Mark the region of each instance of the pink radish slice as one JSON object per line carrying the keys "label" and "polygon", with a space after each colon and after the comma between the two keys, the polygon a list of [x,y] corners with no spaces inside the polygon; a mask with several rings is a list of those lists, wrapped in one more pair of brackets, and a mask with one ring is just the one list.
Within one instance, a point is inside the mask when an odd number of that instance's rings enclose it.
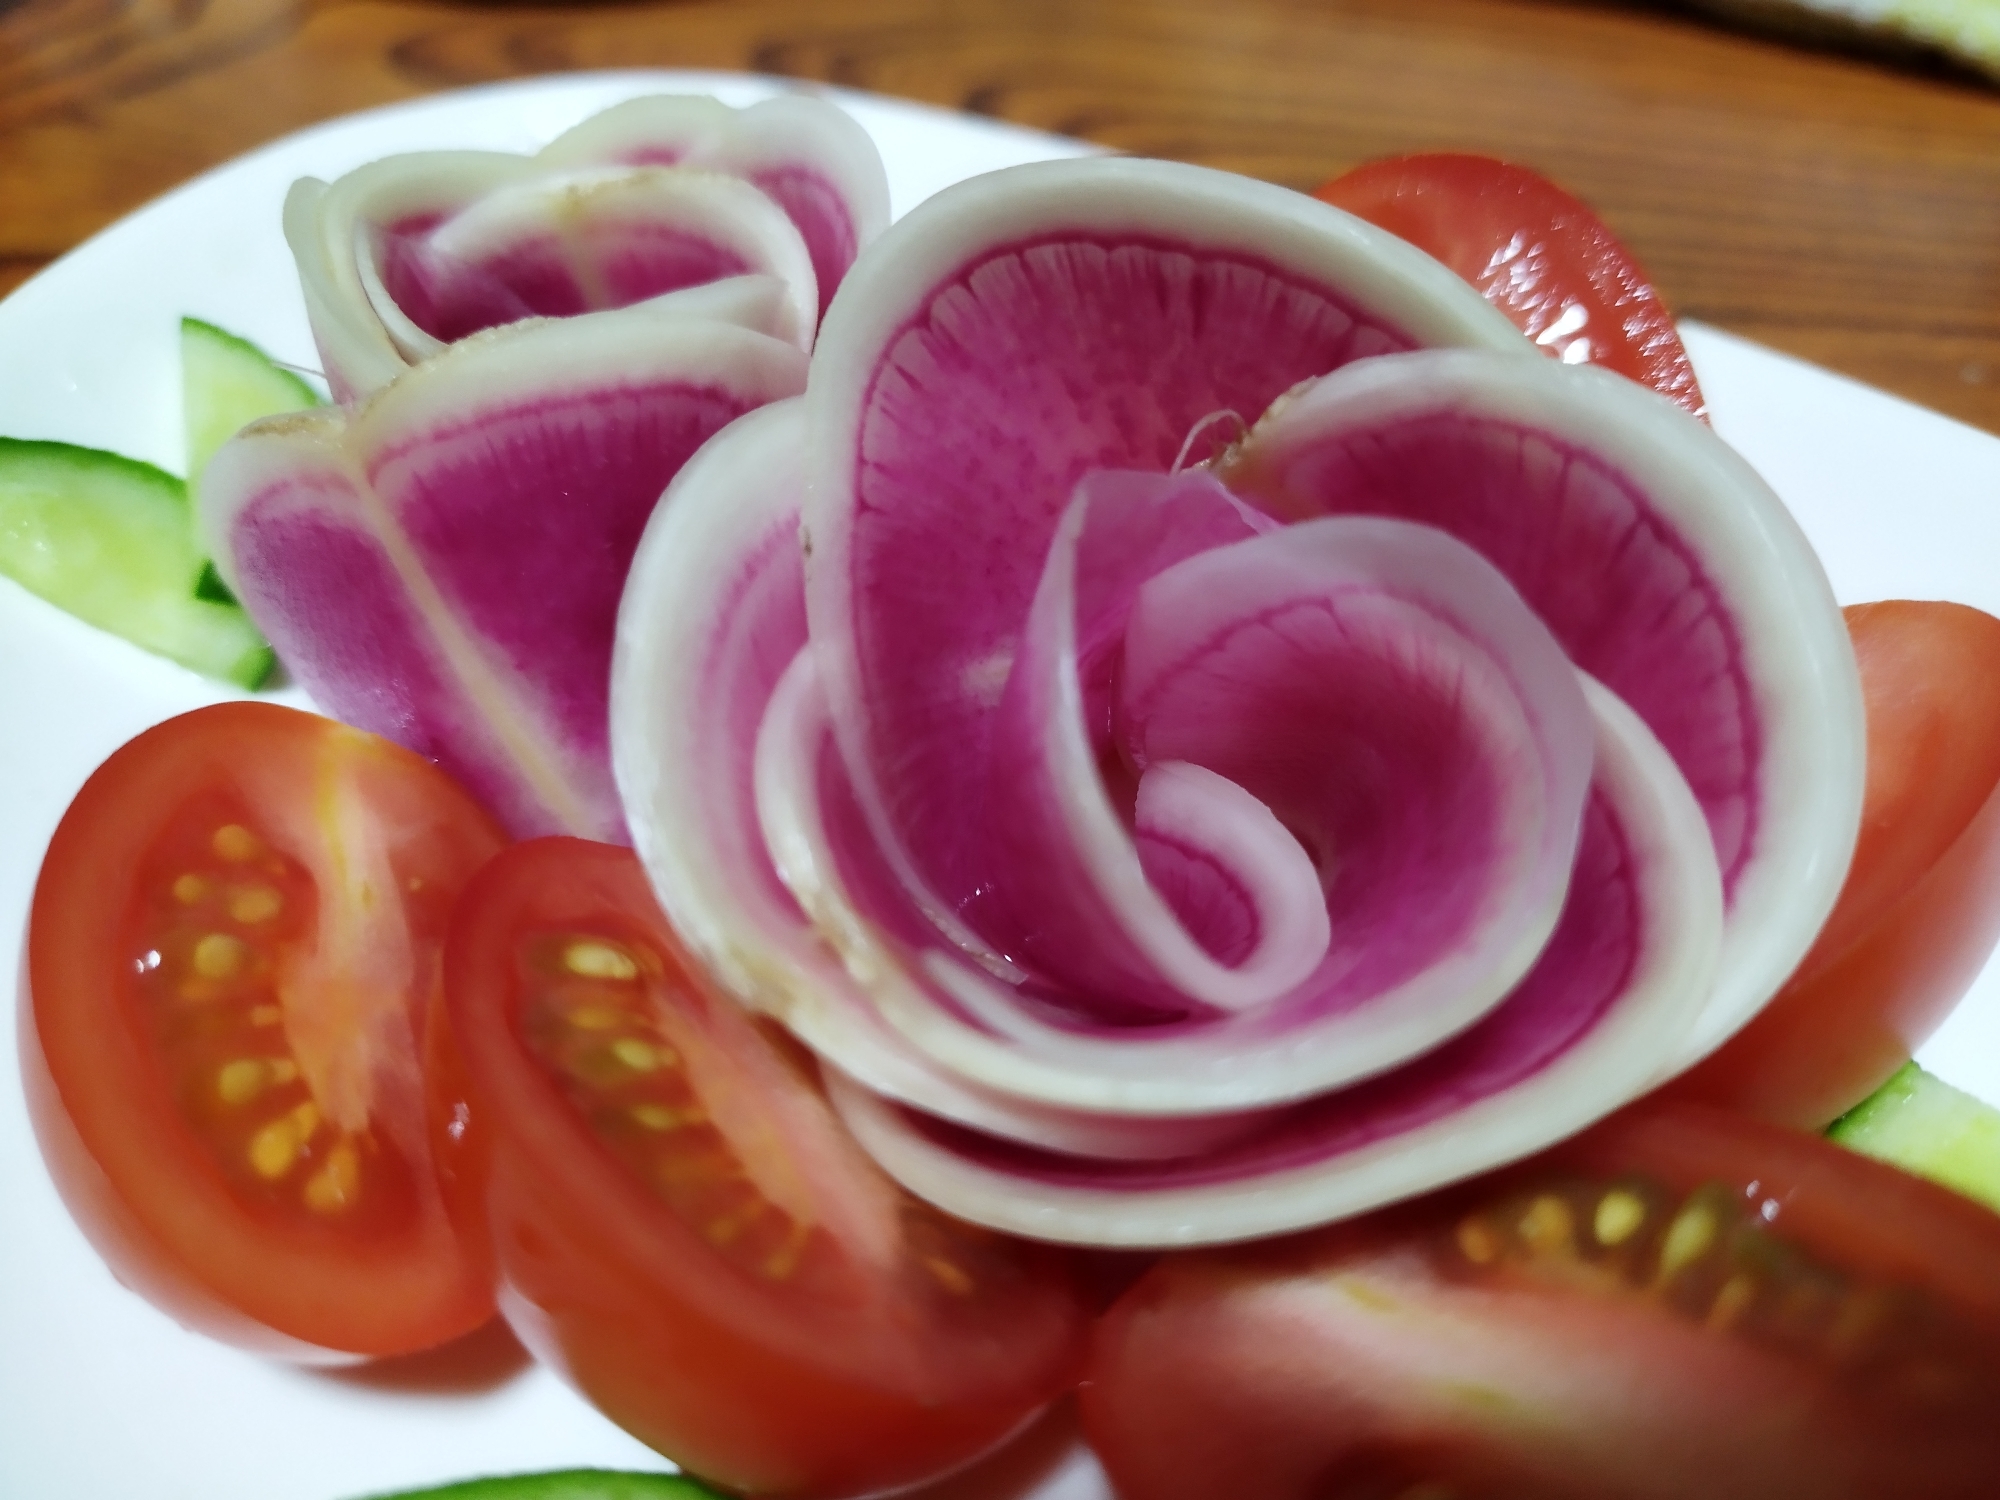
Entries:
{"label": "pink radish slice", "polygon": [[[1188,1006],[1275,1010],[1255,1024],[1264,1033],[1366,1008],[1409,1012],[1402,1026],[1371,1021],[1372,1042],[1352,1037],[1319,1086],[1390,1064],[1477,1018],[1525,972],[1553,924],[1570,868],[1589,765],[1590,731],[1579,688],[1559,648],[1488,563],[1438,532],[1387,521],[1322,522],[1246,539],[1181,526],[1189,556],[1174,560],[1133,544],[1131,513],[1169,519],[1203,493],[1220,519],[1233,503],[1209,478],[1151,479],[1165,503],[1147,504],[1143,476],[1092,476],[1058,535],[1001,705],[985,807],[983,927],[1016,962],[1075,995],[1080,1021],[1096,996],[1153,1000],[1169,1023]],[[1129,617],[1102,620],[1123,641],[1115,724],[1093,744],[1078,706],[1077,648],[1068,630],[1083,568],[1128,579]],[[1099,778],[1112,741],[1138,781],[1128,830]],[[1129,516],[1092,558],[1078,558],[1079,522],[1122,508]],[[1218,921],[1247,923],[1245,949],[1225,963],[1202,950]],[[1157,885],[1167,867],[1177,874],[1178,911]],[[1123,494],[1098,494],[1104,478],[1121,479]]]}
{"label": "pink radish slice", "polygon": [[660,294],[747,271],[779,274],[790,306],[779,329],[756,325],[809,349],[820,310],[853,256],[887,219],[886,176],[866,132],[829,103],[796,97],[736,112],[711,99],[637,100],[576,128],[533,157],[473,152],[412,153],[371,163],[329,184],[302,178],[287,196],[285,222],[317,344],[337,400],[363,397],[464,333],[529,315],[566,315],[592,308],[639,305],[667,315],[684,309]]}
{"label": "pink radish slice", "polygon": [[968,948],[982,945],[956,916],[978,892],[977,853],[962,812],[991,751],[989,707],[1011,663],[1058,519],[1083,473],[1108,468],[1166,470],[1197,423],[1225,408],[1251,420],[1294,383],[1363,356],[1430,343],[1478,343],[1528,359],[1534,352],[1492,308],[1412,247],[1300,195],[1207,170],[1158,162],[1095,158],[992,172],[938,194],[888,231],[856,265],[823,326],[809,387],[813,437],[808,613],[837,733],[871,824],[921,908]]}
{"label": "pink radish slice", "polygon": [[805,358],[793,347],[730,325],[692,321],[669,324],[611,316],[518,324],[460,343],[349,413],[330,411],[255,425],[223,448],[203,478],[201,516],[222,573],[321,708],[438,759],[519,835],[559,832],[619,841],[625,829],[610,771],[607,695],[617,598],[641,530],[669,480],[705,440],[744,412],[800,390]]}
{"label": "pink radish slice", "polygon": [[789,289],[791,334],[806,348],[817,319],[816,285],[803,241],[777,206],[754,186],[729,177],[659,168],[587,168],[542,175],[495,189],[437,223],[425,215],[377,228],[379,282],[367,281],[379,317],[410,354],[428,354],[402,327],[399,316],[439,344],[527,316],[566,316],[638,304],[667,294],[746,274],[774,275]]}
{"label": "pink radish slice", "polygon": [[[1588,771],[1588,727],[1570,668],[1543,638],[1538,661],[1530,643],[1524,676],[1557,675],[1566,693],[1545,680],[1536,689],[1553,738],[1543,767],[1521,708],[1507,726],[1512,689],[1477,724],[1506,726],[1513,743],[1501,753],[1486,745],[1447,765],[1451,775],[1479,780],[1492,760],[1531,786],[1507,790],[1532,811],[1553,803],[1547,829],[1534,818],[1500,838],[1416,825],[1417,842],[1441,844],[1483,875],[1499,872],[1484,921],[1455,941],[1393,945],[1398,959],[1417,949],[1433,963],[1360,1002],[1339,987],[1350,972],[1365,972],[1369,923],[1396,939],[1396,914],[1362,911],[1344,955],[1320,979],[1259,1010],[1173,1022],[1096,1005],[1093,1024],[1079,1024],[1077,997],[1040,986],[1011,986],[968,961],[913,910],[854,803],[841,758],[815,752],[810,721],[782,763],[767,764],[772,723],[760,741],[758,807],[782,874],[888,1022],[936,1063],[974,1085],[1054,1108],[1145,1115],[1165,1124],[1178,1116],[1242,1112],[1324,1092],[1431,1048],[1497,1004],[1542,948],[1562,900]],[[1404,561],[1440,591],[1475,596],[1457,603],[1465,618],[1479,618],[1478,590],[1509,594],[1497,575],[1436,532],[1420,532],[1420,548]],[[1085,907],[1091,892],[1055,881],[1048,858],[996,877],[1052,884],[1050,902]],[[1495,671],[1473,654],[1437,681],[1456,697],[1494,696],[1493,684],[1465,685]],[[1317,537],[1274,534],[1203,553],[1182,569],[1249,548],[1308,545]],[[998,827],[1013,828],[1033,810],[994,795],[977,805]],[[1403,532],[1392,522],[1324,522],[1307,532]],[[851,1072],[841,1037],[815,1043]],[[1364,713],[1396,709],[1396,694],[1362,699]],[[1336,757],[1319,770],[1334,785],[1351,771]],[[1297,684],[1309,701],[1323,685],[1306,673]],[[1410,751],[1400,736],[1383,742],[1390,755]],[[1397,684],[1422,703],[1425,683]],[[1296,663],[1296,642],[1284,642],[1287,665]],[[1351,855],[1366,873],[1368,851]]]}
{"label": "pink radish slice", "polygon": [[1172,1160],[1119,1162],[1056,1154],[985,1135],[889,1103],[836,1077],[833,1098],[864,1147],[906,1186],[956,1215],[1011,1232],[1094,1245],[1188,1245],[1257,1237],[1350,1215],[1522,1157],[1570,1134],[1626,1102],[1653,1078],[1660,1049],[1675,1044],[1704,1002],[1720,947],[1721,891],[1696,806],[1671,762],[1641,722],[1609,693],[1589,684],[1597,725],[1596,770],[1575,879],[1556,931],[1537,964],[1503,1004],[1470,1030],[1401,1069],[1272,1114],[1217,1147]]}
{"label": "pink radish slice", "polygon": [[[1121,1157],[1182,1151],[1216,1141],[1236,1127],[1230,1120],[1202,1120],[1176,1132],[1123,1118],[1037,1108],[965,1084],[940,1071],[884,1023],[779,880],[759,826],[753,782],[759,732],[788,667],[795,684],[786,697],[798,705],[805,640],[803,566],[797,539],[803,431],[799,402],[786,400],[747,415],[703,447],[678,475],[648,526],[635,555],[621,606],[612,693],[614,764],[639,851],[667,914],[720,981],[749,1006],[778,1016],[810,1044],[832,1053],[869,1087],[948,1118],[1057,1149]],[[813,745],[830,749],[822,708]]]}
{"label": "pink radish slice", "polygon": [[770,196],[796,224],[810,253],[823,313],[858,252],[889,223],[887,175],[871,139],[852,118],[825,100],[797,93],[768,100],[739,111],[708,97],[656,96],[628,101],[600,113],[557,138],[540,154],[544,161],[682,165],[742,178]]}
{"label": "pink radish slice", "polygon": [[1629,702],[1666,746],[1696,792],[1722,868],[1731,912],[1715,999],[1674,1059],[1674,1071],[1706,1053],[1755,1012],[1802,957],[1838,893],[1859,820],[1861,711],[1849,640],[1817,559],[1781,502],[1732,449],[1636,387],[1596,371],[1537,366],[1497,379],[1479,356],[1441,351],[1339,372],[1275,408],[1225,465],[1225,482],[1287,520],[1323,514],[1386,514],[1441,527],[1482,552],[1512,581],[1576,662]]}
{"label": "pink radish slice", "polygon": [[424,152],[394,156],[350,172],[330,185],[312,177],[294,181],[284,203],[283,230],[297,269],[308,318],[332,393],[338,404],[359,399],[391,381],[414,361],[382,323],[369,283],[377,279],[367,251],[368,224],[432,225],[484,193],[522,179],[528,158],[494,152]]}

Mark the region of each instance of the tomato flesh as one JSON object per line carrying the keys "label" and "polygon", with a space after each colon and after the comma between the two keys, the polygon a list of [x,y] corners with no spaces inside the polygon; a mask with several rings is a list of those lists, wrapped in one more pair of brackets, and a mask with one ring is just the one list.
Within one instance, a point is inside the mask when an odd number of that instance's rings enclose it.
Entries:
{"label": "tomato flesh", "polygon": [[503,841],[487,817],[436,768],[387,742],[296,711],[253,702],[200,710],[148,731],[116,754],[88,782],[58,828],[38,881],[30,927],[28,1003],[21,1017],[31,1113],[59,1190],[117,1274],[189,1326],[263,1351],[311,1361],[410,1352],[470,1331],[493,1311],[486,1270],[454,1233],[432,1173],[419,1070],[420,1042],[438,979],[445,921],[456,892]]}
{"label": "tomato flesh", "polygon": [[453,1149],[467,1168],[460,1210],[484,1216],[500,1269],[502,1310],[523,1340],[622,1426],[688,1468],[737,1491],[791,1495],[861,1494],[912,1483],[962,1464],[998,1442],[1075,1381],[1089,1314],[1068,1258],[955,1222],[900,1191],[869,1163],[838,1124],[797,1047],[712,990],[669,932],[630,850],[552,838],[514,847],[474,882],[454,923],[446,957],[450,1061],[432,1073],[465,1096],[435,1100],[432,1119],[465,1125]]}
{"label": "tomato flesh", "polygon": [[1672,1087],[1676,1096],[1727,1105],[1767,1119],[1812,1129],[1822,1128],[1878,1089],[1940,1024],[2000,942],[2000,620],[1968,606],[1938,601],[1885,601],[1846,609],[1868,713],[1867,778],[1860,838],[1842,894],[1814,946],[1785,987],[1740,1034]]}
{"label": "tomato flesh", "polygon": [[1670,314],[1642,269],[1604,223],[1583,203],[1532,170],[1482,156],[1439,152],[1369,162],[1319,187],[1315,196],[1386,229],[1427,252],[1469,282],[1549,355],[1564,362],[1598,364],[1646,385],[1697,416],[1705,416],[1705,402]]}
{"label": "tomato flesh", "polygon": [[1167,1259],[1113,1309],[1100,1328],[1082,1395],[1086,1427],[1123,1500],[1250,1494],[1269,1500],[1451,1495],[1457,1500],[1545,1497],[1972,1497],[1989,1493],[2000,1450],[1990,1414],[2000,1396],[2000,1217],[1819,1140],[1720,1112],[1657,1105],[1623,1116],[1540,1160],[1464,1189],[1309,1237]]}

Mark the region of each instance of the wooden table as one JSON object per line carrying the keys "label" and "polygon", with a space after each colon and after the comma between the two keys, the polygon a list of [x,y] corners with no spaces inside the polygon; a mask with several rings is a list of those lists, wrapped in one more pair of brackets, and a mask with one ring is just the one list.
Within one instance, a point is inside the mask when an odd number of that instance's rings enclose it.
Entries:
{"label": "wooden table", "polygon": [[1891,69],[1717,29],[1670,7],[1527,0],[683,0],[569,5],[425,3],[421,0],[0,0],[0,294],[81,239],[180,180],[286,131],[353,109],[516,74],[641,65],[751,69],[894,93],[1090,138],[1121,149],[1223,166],[1304,189],[1369,156],[1420,149],[1474,149],[1536,165],[1593,203],[1635,250],[1675,308],[2000,432],[2000,91],[1963,79]]}

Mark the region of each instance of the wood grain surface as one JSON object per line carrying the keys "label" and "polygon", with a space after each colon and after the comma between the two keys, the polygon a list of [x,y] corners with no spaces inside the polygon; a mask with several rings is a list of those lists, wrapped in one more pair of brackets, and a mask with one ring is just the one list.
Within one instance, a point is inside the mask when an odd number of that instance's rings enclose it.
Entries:
{"label": "wood grain surface", "polygon": [[354,109],[510,75],[644,65],[749,69],[903,95],[1091,139],[1131,151],[1204,162],[1304,188],[1373,155],[1444,147],[1488,152],[1535,165],[1590,201],[1632,246],[1674,307],[2000,433],[2000,91],[1940,72],[1912,72],[1724,30],[1671,7],[1525,0],[665,0],[620,4],[450,4],[395,0],[0,0],[0,294],[78,241],[180,180],[287,131]]}

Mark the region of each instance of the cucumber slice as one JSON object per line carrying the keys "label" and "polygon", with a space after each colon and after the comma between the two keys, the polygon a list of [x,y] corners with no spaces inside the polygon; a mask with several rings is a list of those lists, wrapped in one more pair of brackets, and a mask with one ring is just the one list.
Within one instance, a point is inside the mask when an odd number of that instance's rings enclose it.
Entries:
{"label": "cucumber slice", "polygon": [[202,320],[184,316],[181,323],[181,350],[188,478],[191,486],[218,447],[248,423],[263,417],[321,405],[319,396],[301,377],[279,366],[257,346]]}
{"label": "cucumber slice", "polygon": [[205,674],[254,689],[269,676],[276,658],[240,607],[195,597],[206,561],[196,541],[184,482],[150,465],[104,451],[53,442],[0,438],[0,573],[87,622]]}
{"label": "cucumber slice", "polygon": [[579,1469],[545,1473],[476,1479],[382,1497],[378,1500],[725,1500],[717,1492],[684,1477],[661,1474]]}
{"label": "cucumber slice", "polygon": [[2000,1211],[2000,1111],[1942,1081],[1912,1062],[1906,1065],[1879,1090],[1831,1126],[1826,1134],[1836,1142],[1941,1184]]}

